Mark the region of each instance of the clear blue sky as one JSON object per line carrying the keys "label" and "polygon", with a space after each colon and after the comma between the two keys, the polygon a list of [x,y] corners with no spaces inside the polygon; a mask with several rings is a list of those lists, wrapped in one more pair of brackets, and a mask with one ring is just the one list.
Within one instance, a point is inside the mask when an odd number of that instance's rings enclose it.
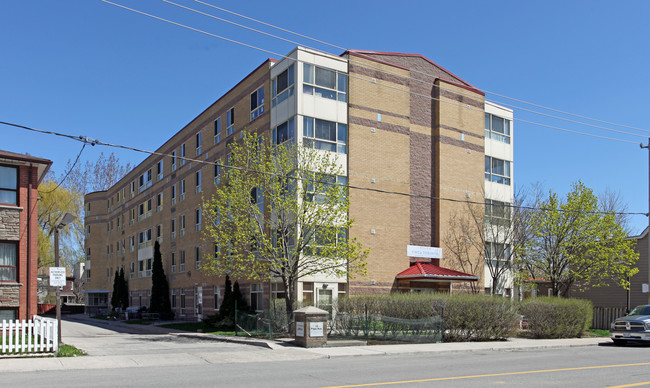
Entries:
{"label": "clear blue sky", "polygon": [[[650,129],[650,2],[642,0],[621,2],[601,1],[367,1],[229,1],[205,0],[209,3],[350,49],[421,53],[479,88],[577,114],[639,128]],[[0,120],[42,129],[95,138],[103,141],[154,150],[271,55],[127,11],[96,0],[38,1],[0,1]],[[515,121],[515,186],[540,182],[546,187],[564,195],[574,181],[581,179],[598,193],[608,188],[619,191],[632,212],[648,211],[648,151],[638,145],[584,136]],[[237,28],[156,0],[114,0],[120,4],[286,55],[295,45]],[[76,157],[82,143],[0,125],[0,149],[52,159],[57,174],[64,172],[67,160]],[[558,127],[647,144],[647,138],[611,132],[545,117],[515,109],[516,118]],[[100,152],[116,151],[122,162],[139,163],[146,155],[97,146],[84,149],[81,160],[96,159]],[[258,28],[262,27],[189,0],[176,0],[186,6]],[[284,34],[283,36],[334,54],[342,51]],[[632,217],[633,232],[640,232],[648,222],[645,216]],[[489,100],[540,110],[489,94]],[[610,127],[647,137],[650,132]]]}

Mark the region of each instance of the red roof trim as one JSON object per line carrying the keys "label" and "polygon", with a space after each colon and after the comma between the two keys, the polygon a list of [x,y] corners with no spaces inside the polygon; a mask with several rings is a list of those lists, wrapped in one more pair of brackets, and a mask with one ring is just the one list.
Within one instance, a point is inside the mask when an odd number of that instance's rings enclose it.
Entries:
{"label": "red roof trim", "polygon": [[[485,95],[486,94],[468,82],[464,80],[460,77],[426,57],[420,54],[407,53],[385,52],[380,51],[360,50],[347,50],[343,55],[347,53],[360,55],[364,53],[369,54],[399,56],[418,57],[423,59],[435,66],[439,68],[451,76],[461,81],[467,85],[461,85],[453,82],[445,81],[458,86],[459,86],[480,94]],[[364,58],[374,60],[382,63],[411,70],[409,68],[381,61],[365,56],[363,56]]]}
{"label": "red roof trim", "polygon": [[473,275],[439,266],[426,262],[418,261],[407,269],[395,275],[397,279],[428,279],[451,280],[468,280],[473,281],[480,280],[478,276]]}

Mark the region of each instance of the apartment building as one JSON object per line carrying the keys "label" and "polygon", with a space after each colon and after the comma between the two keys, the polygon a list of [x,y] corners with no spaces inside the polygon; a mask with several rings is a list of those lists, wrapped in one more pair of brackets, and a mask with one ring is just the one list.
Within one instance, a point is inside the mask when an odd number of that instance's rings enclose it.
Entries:
{"label": "apartment building", "polygon": [[38,221],[37,201],[38,197],[38,186],[52,164],[50,160],[0,150],[0,320],[28,320],[37,314],[37,283],[38,253],[37,249]]}
{"label": "apartment building", "polygon": [[[359,51],[348,51],[339,56],[299,47],[279,61],[267,60],[156,150],[160,155],[151,155],[109,190],[86,195],[87,306],[89,310],[107,307],[115,271],[123,267],[129,284],[131,306],[146,306],[149,302],[154,239],[160,241],[164,268],[170,283],[172,306],[178,318],[197,319],[218,310],[224,279],[206,275],[199,270],[202,255],[213,252],[214,244],[203,241],[200,207],[204,198],[209,198],[221,180],[221,166],[228,158],[228,144],[241,138],[242,130],[266,136],[274,145],[290,140],[329,153],[346,174],[340,178],[351,186],[349,216],[356,221],[349,233],[370,249],[367,274],[339,278],[315,275],[298,281],[298,301],[327,308],[342,294],[383,293],[400,290],[445,291],[466,289],[470,281],[482,283],[483,273],[467,274],[443,258],[415,259],[407,257],[407,245],[439,247],[450,215],[462,210],[462,203],[447,201],[483,197],[487,185],[484,172],[486,145],[484,122],[487,107],[481,91],[421,55]],[[269,299],[283,295],[281,282],[256,283],[243,279],[238,279],[243,293],[255,310],[267,308]],[[511,180],[491,183],[512,186]]]}

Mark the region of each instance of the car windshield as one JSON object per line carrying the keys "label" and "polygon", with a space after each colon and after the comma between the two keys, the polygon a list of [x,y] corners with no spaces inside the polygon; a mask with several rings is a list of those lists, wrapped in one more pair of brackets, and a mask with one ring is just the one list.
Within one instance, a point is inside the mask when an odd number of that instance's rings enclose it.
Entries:
{"label": "car windshield", "polygon": [[633,309],[629,314],[630,315],[650,315],[650,306],[644,305],[640,306],[638,306]]}

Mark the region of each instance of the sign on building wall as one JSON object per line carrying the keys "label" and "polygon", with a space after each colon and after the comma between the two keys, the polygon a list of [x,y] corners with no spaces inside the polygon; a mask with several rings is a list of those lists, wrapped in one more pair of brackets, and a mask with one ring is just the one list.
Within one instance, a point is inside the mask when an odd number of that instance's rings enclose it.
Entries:
{"label": "sign on building wall", "polygon": [[296,322],[296,336],[300,337],[304,337],[304,322]]}
{"label": "sign on building wall", "polygon": [[55,287],[66,287],[66,267],[49,267],[50,274],[49,285]]}
{"label": "sign on building wall", "polygon": [[407,245],[407,256],[411,257],[426,258],[434,258],[438,259],[442,258],[442,248],[438,247],[417,246],[411,245]]}

